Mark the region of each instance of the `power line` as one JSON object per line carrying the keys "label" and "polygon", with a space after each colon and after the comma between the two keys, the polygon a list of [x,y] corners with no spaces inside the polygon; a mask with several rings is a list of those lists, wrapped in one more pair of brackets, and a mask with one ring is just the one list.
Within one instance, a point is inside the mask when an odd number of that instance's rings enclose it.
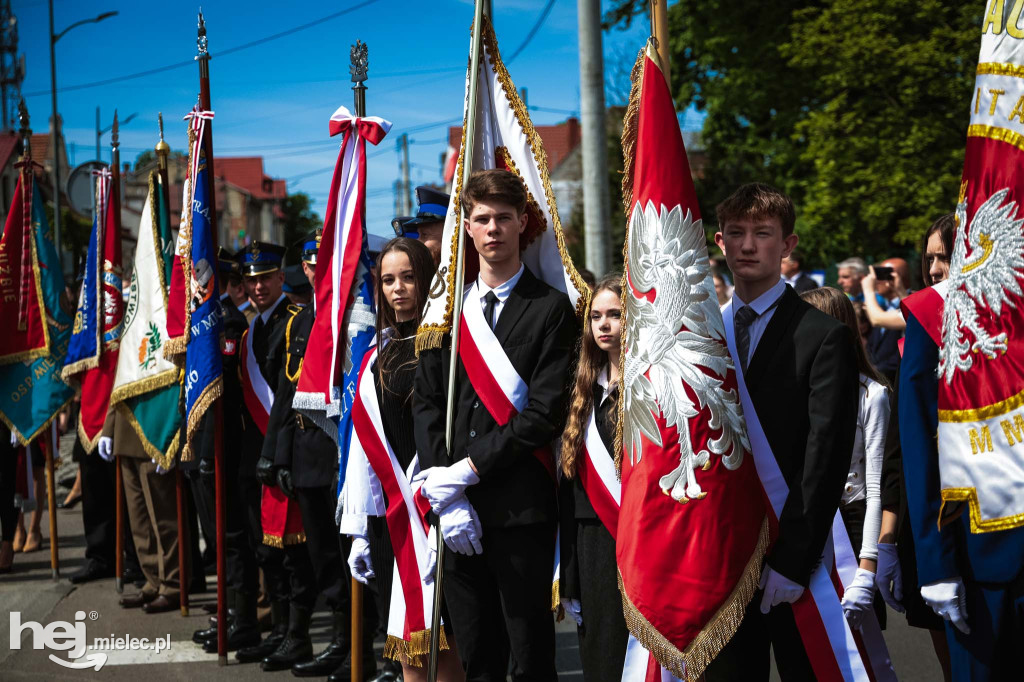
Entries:
{"label": "power line", "polygon": [[[305,30],[378,2],[378,0],[365,0],[360,3],[310,22],[258,39],[220,51],[216,56],[225,56]],[[180,62],[139,72],[88,83],[65,86],[57,89],[57,93],[91,88],[146,76],[195,64],[194,59]],[[51,94],[51,89],[25,93],[26,97],[45,95]]]}
{"label": "power line", "polygon": [[542,11],[537,21],[520,45],[504,63],[510,64],[530,43],[545,21],[550,12],[556,0],[549,0],[547,4]]}

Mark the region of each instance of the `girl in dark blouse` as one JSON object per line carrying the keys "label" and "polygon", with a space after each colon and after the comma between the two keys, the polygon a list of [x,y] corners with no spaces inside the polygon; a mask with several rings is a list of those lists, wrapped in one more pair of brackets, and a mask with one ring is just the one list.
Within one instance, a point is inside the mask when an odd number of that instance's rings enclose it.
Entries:
{"label": "girl in dark blouse", "polygon": [[[416,455],[411,413],[414,379],[416,371],[415,337],[435,269],[429,250],[422,243],[408,238],[395,238],[386,244],[377,258],[375,284],[377,345],[378,357],[371,367],[385,436],[402,470],[407,470]],[[389,617],[395,556],[385,516],[367,518],[370,567],[375,576],[379,621],[386,626]],[[402,663],[403,679],[409,682],[426,680],[426,655],[412,655],[398,647],[392,653],[386,648],[385,655]],[[450,648],[440,653],[437,679],[447,682],[462,682],[464,675],[455,650],[452,633],[446,628],[445,635]]]}
{"label": "girl in dark blouse", "polygon": [[588,682],[616,682],[621,679],[628,638],[617,581],[615,541],[595,511],[578,474],[586,456],[584,445],[591,413],[607,454],[613,452],[618,419],[621,301],[621,273],[611,273],[596,285],[585,325],[569,416],[561,447],[561,466],[564,477],[560,485],[560,512],[561,572],[559,580],[559,595],[565,612],[576,621],[584,679]]}

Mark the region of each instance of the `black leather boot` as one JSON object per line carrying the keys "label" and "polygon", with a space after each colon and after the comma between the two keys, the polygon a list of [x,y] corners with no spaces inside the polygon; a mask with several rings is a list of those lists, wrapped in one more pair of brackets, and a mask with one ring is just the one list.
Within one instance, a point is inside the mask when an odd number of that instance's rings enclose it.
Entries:
{"label": "black leather boot", "polygon": [[335,610],[332,614],[332,639],[325,649],[310,661],[296,664],[292,668],[293,675],[300,677],[321,677],[328,676],[339,668],[350,654],[349,624],[349,613]]}
{"label": "black leather boot", "polygon": [[[369,654],[364,653],[363,658],[363,680],[369,682],[377,677],[377,661],[371,650]],[[328,682],[350,682],[351,678],[351,663],[350,658],[347,658],[327,679]]]}
{"label": "black leather boot", "polygon": [[[244,648],[239,648],[235,656],[236,660],[243,663],[251,663],[261,661],[275,651],[284,639],[288,629],[288,600],[279,600],[271,603],[272,630],[261,642],[258,638],[253,644]],[[258,624],[255,617],[255,600],[253,600],[253,613],[252,628],[258,633]]]}
{"label": "black leather boot", "polygon": [[[209,627],[207,628],[195,631],[192,638],[193,642],[203,645],[210,640],[216,640],[217,634],[217,618],[215,614],[209,618]],[[229,627],[235,616],[236,611],[235,607],[236,593],[233,589],[228,588],[225,595],[227,604],[227,613]]]}
{"label": "black leather boot", "polygon": [[[233,651],[259,644],[260,640],[260,635],[256,618],[255,596],[235,591],[235,613],[233,618],[229,618],[228,628],[226,634],[228,651]],[[204,644],[204,650],[208,653],[217,653],[217,641],[215,637]]]}
{"label": "black leather boot", "polygon": [[289,622],[287,634],[276,650],[263,659],[261,666],[264,671],[276,671],[289,669],[296,664],[310,661],[313,655],[312,644],[309,635],[310,622],[312,612],[310,608],[291,602],[289,612]]}

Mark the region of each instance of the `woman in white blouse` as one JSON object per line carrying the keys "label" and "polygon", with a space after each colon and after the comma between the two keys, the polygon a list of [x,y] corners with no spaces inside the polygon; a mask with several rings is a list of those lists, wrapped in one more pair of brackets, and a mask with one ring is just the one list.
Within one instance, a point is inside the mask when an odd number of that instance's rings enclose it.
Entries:
{"label": "woman in white blouse", "polygon": [[[881,475],[883,455],[890,410],[888,385],[871,363],[862,344],[857,344],[860,386],[858,418],[850,469],[843,493],[840,510],[854,550],[859,558],[859,567],[852,583],[846,588],[843,600],[843,607],[851,627],[858,628],[865,612],[872,608],[875,591],[875,574],[878,556],[877,542],[882,518],[881,495]],[[842,322],[858,337],[859,327],[855,311],[847,296],[836,288],[824,287],[806,292],[801,296],[805,301]]]}

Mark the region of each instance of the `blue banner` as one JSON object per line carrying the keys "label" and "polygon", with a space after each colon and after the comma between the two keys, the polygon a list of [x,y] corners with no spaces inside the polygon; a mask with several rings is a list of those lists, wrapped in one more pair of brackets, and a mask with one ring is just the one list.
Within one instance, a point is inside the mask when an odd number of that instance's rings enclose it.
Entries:
{"label": "blue banner", "polygon": [[32,223],[50,339],[50,354],[30,362],[19,362],[0,367],[0,416],[7,425],[16,429],[24,444],[34,438],[73,396],[73,390],[60,378],[72,331],[72,321],[69,315],[60,305],[64,284],[53,235],[46,220],[40,192],[33,192]]}
{"label": "blue banner", "polygon": [[220,341],[222,333],[222,321],[217,278],[217,261],[210,218],[208,175],[205,159],[201,156],[198,171],[195,178],[192,208],[191,241],[192,269],[189,279],[189,299],[186,304],[189,315],[185,370],[185,402],[188,444],[198,428],[202,416],[213,401],[220,397],[222,385],[222,363]]}
{"label": "blue banner", "polygon": [[[83,280],[70,341],[67,352],[64,375],[66,377],[95,364],[98,360],[100,347],[100,320],[99,311],[102,299],[101,284],[102,268],[101,264],[102,232],[105,220],[104,211],[98,208],[94,212],[93,226],[88,246],[87,255],[83,268]],[[110,197],[104,196],[100,190],[103,203],[108,201]],[[103,183],[101,175],[97,183]]]}
{"label": "blue banner", "polygon": [[364,357],[374,342],[376,330],[373,325],[366,325],[363,320],[370,318],[362,314],[352,314],[357,311],[367,311],[374,320],[376,312],[373,293],[374,285],[372,274],[373,260],[369,255],[367,238],[364,230],[360,266],[356,276],[356,292],[355,299],[350,309],[346,343],[350,344],[348,349],[351,359],[348,370],[345,374],[340,402],[340,413],[338,420],[339,472],[337,493],[339,497],[344,482],[352,430],[351,410],[358,385],[359,371],[362,366]]}

